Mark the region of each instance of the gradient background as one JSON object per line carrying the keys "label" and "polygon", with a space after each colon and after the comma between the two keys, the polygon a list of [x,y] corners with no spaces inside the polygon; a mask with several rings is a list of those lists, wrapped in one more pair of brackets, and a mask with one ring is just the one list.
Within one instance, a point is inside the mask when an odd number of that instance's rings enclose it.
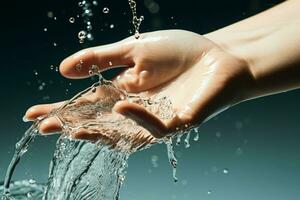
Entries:
{"label": "gradient background", "polygon": [[[167,160],[165,145],[158,145],[148,150],[137,153],[130,158],[127,178],[121,194],[121,200],[167,200],[171,199],[186,200],[298,200],[300,196],[300,147],[299,142],[300,114],[300,92],[297,90],[286,93],[258,99],[238,105],[211,120],[200,128],[200,140],[196,142],[192,141],[190,148],[176,147],[176,152],[178,159],[178,183],[173,183],[172,172]],[[69,17],[74,17],[81,12],[76,1],[66,0],[22,1],[12,0],[8,2],[1,2],[1,74],[0,78],[1,96],[1,105],[0,174],[2,180],[14,149],[14,145],[29,125],[22,122],[22,117],[27,107],[37,103],[53,102],[68,98],[91,83],[91,80],[68,80],[62,77],[55,70],[51,70],[50,65],[57,66],[63,58],[82,48],[114,42],[129,36],[131,14],[126,0],[102,0],[94,10],[95,16],[93,21],[95,40],[84,45],[78,43],[77,34],[83,27],[82,20],[77,19],[73,25],[68,22]],[[240,20],[273,6],[280,1],[236,0],[219,1],[213,0],[191,0],[177,1],[155,0],[161,8],[157,14],[150,13],[142,0],[138,0],[138,13],[145,15],[145,19],[140,29],[144,31],[173,28],[186,29],[203,34]],[[38,137],[17,168],[13,179],[33,178],[45,182],[47,178],[49,162],[52,156],[57,136]],[[52,11],[57,18],[56,21],[47,17],[47,11]],[[102,10],[106,5],[111,10],[108,15],[103,14]],[[156,168],[151,160],[154,155],[158,159]],[[228,168],[229,174],[223,174],[223,168]],[[45,82],[43,90],[38,89]],[[110,29],[109,24],[114,24],[114,28]],[[53,42],[58,43],[57,47],[53,47]],[[106,77],[110,77],[112,73],[106,73]],[[48,31],[44,32],[45,27]]]}

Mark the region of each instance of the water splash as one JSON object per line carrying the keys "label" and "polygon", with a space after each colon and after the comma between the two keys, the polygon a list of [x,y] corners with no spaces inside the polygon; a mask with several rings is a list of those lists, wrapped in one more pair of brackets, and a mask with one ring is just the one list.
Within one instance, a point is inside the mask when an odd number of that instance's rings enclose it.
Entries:
{"label": "water splash", "polygon": [[178,180],[177,175],[176,177],[177,163],[177,159],[176,159],[174,151],[172,142],[172,138],[166,138],[165,141],[164,141],[167,147],[168,158],[170,163],[173,168],[173,176],[174,182],[177,182]]}
{"label": "water splash", "polygon": [[132,22],[134,26],[134,31],[135,31],[134,35],[136,39],[139,39],[140,35],[139,30],[141,24],[144,19],[144,16],[142,16],[138,17],[137,13],[136,2],[133,0],[128,0],[130,8],[131,8],[132,14]]}
{"label": "water splash", "polygon": [[[174,115],[171,103],[167,98],[140,96],[129,94],[124,91],[119,89],[110,81],[104,79],[99,72],[99,68],[94,64],[90,70],[90,74],[98,77],[99,81],[76,95],[61,106],[47,115],[37,119],[34,123],[25,133],[24,137],[17,143],[15,153],[6,173],[3,192],[6,199],[10,199],[10,184],[13,172],[21,157],[27,150],[30,143],[38,133],[39,124],[47,117],[55,117],[60,121],[63,131],[63,135],[59,141],[55,153],[50,170],[50,174],[44,199],[110,199],[106,196],[110,195],[111,199],[117,199],[119,189],[125,177],[122,172],[127,164],[126,161],[129,155],[138,150],[146,148],[159,141],[143,128],[139,126],[133,121],[113,111],[113,106],[120,100],[126,99],[130,101],[143,105],[150,112],[152,112],[163,119],[171,119]],[[167,144],[171,165],[176,169],[177,162],[170,144]],[[69,138],[79,138],[81,137],[90,140],[91,142],[72,140]],[[102,162],[103,171],[97,171]],[[174,179],[176,179],[176,171],[174,171]],[[111,192],[107,194],[109,188]]]}

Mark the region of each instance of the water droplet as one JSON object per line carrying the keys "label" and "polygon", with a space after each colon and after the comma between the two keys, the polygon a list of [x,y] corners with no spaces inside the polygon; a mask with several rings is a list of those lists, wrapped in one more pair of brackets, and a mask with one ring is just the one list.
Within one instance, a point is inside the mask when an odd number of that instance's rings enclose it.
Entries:
{"label": "water droplet", "polygon": [[46,101],[50,99],[50,96],[46,95],[47,96],[43,96],[43,101]]}
{"label": "water droplet", "polygon": [[177,137],[176,144],[178,147],[181,143],[181,140],[182,134],[179,134]]}
{"label": "water droplet", "polygon": [[50,70],[54,70],[54,65],[50,65]]}
{"label": "water droplet", "polygon": [[109,61],[109,66],[112,66],[113,65],[111,61]]}
{"label": "water droplet", "polygon": [[105,7],[103,9],[103,13],[108,14],[110,12],[109,8]]}
{"label": "water droplet", "polygon": [[182,182],[181,182],[183,186],[186,186],[188,184],[187,180],[182,180]]}
{"label": "water droplet", "polygon": [[79,63],[80,64],[76,64],[76,70],[79,71],[82,69],[82,65]]}
{"label": "water droplet", "polygon": [[46,86],[46,83],[45,82],[42,82],[40,86],[39,84],[38,90],[42,91],[43,89],[44,91],[44,87]]}
{"label": "water droplet", "polygon": [[185,148],[189,148],[190,146],[189,139],[190,141],[190,132],[188,132],[184,141],[185,144]]}
{"label": "water droplet", "polygon": [[52,11],[48,11],[47,14],[48,19],[49,18],[53,18],[54,17],[54,13]]}
{"label": "water droplet", "polygon": [[210,190],[206,193],[209,195],[213,194],[212,193],[212,191]]}
{"label": "water droplet", "polygon": [[114,24],[111,24],[110,27],[112,30],[114,28]]}
{"label": "water droplet", "polygon": [[55,20],[57,20],[57,17],[52,18]]}
{"label": "water droplet", "polygon": [[157,155],[153,155],[151,158],[152,165],[155,169],[156,168],[158,167],[158,163],[157,163],[159,158],[158,157]]}
{"label": "water droplet", "polygon": [[90,76],[98,74],[100,74],[100,71],[98,66],[96,65],[92,65],[89,71]]}
{"label": "water droplet", "polygon": [[194,141],[198,141],[199,140],[199,136],[198,127],[194,128],[194,130],[195,134],[196,133],[194,137]]}
{"label": "water droplet", "polygon": [[57,46],[59,45],[55,42],[54,41],[53,46],[57,47],[55,46]]}
{"label": "water droplet", "polygon": [[87,34],[87,39],[90,41],[94,40],[94,38],[92,34],[90,33]]}
{"label": "water droplet", "polygon": [[46,32],[49,30],[46,28],[44,28],[43,31]]}
{"label": "water droplet", "polygon": [[235,123],[235,128],[239,130],[243,128],[243,122],[239,121],[238,121],[236,122]]}
{"label": "water droplet", "polygon": [[243,153],[243,149],[239,147],[240,148],[237,148],[235,153],[237,154],[235,155],[241,156]]}
{"label": "water droplet", "polygon": [[81,40],[85,40],[87,36],[87,35],[86,31],[83,30],[78,33],[78,38]]}
{"label": "water droplet", "polygon": [[36,75],[37,77],[38,73],[35,69],[34,71],[34,75]]}
{"label": "water droplet", "polygon": [[95,0],[91,3],[95,6],[99,5],[97,4],[99,3]]}
{"label": "water droplet", "polygon": [[221,132],[218,131],[216,134],[217,139],[218,138],[221,138],[222,135]]}
{"label": "water droplet", "polygon": [[78,6],[81,7],[83,7],[86,3],[86,1],[84,1],[80,2],[82,1],[78,2]]}
{"label": "water droplet", "polygon": [[70,23],[74,23],[75,22],[75,18],[74,17],[70,17],[69,20]]}
{"label": "water droplet", "polygon": [[92,29],[92,25],[87,25],[87,27],[86,27],[88,31],[91,31]]}
{"label": "water droplet", "polygon": [[167,146],[167,149],[169,161],[171,165],[173,168],[173,177],[175,183],[176,181],[177,183],[178,179],[176,176],[177,160],[175,156],[174,149],[173,151],[172,139],[170,138],[168,139],[166,139],[165,142]]}
{"label": "water droplet", "polygon": [[26,194],[27,198],[32,198],[32,194],[33,193],[29,192]]}
{"label": "water droplet", "polygon": [[223,168],[223,173],[226,174],[230,173],[229,172],[229,171],[226,167],[224,170]]}

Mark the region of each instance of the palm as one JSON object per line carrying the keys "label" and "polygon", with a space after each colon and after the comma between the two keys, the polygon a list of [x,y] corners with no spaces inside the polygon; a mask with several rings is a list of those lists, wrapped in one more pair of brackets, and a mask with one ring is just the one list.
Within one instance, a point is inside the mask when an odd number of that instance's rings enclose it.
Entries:
{"label": "palm", "polygon": [[[200,123],[219,110],[230,105],[238,102],[242,95],[240,92],[247,88],[252,79],[249,72],[246,62],[233,56],[202,36],[186,31],[172,30],[174,31],[162,31],[143,34],[139,40],[136,40],[132,37],[114,44],[84,50],[66,59],[61,65],[61,71],[63,75],[73,78],[80,78],[87,77],[91,65],[96,64],[100,66],[102,70],[106,70],[114,66],[125,65],[130,67],[115,79],[115,83],[120,87],[130,92],[137,93],[147,91],[149,95],[167,96],[171,101],[173,110],[177,116],[172,119],[167,121],[161,120],[138,105],[127,102],[121,102],[115,105],[115,110],[135,120],[151,132],[155,137],[161,137],[179,127],[188,124]],[[83,61],[82,69],[79,71],[75,69],[76,64]]]}

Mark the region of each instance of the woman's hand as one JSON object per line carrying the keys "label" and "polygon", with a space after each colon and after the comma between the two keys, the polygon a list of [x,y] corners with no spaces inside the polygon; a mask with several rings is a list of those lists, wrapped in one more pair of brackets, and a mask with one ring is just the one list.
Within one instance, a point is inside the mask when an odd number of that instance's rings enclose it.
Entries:
{"label": "woman's hand", "polygon": [[[61,74],[69,78],[84,78],[89,76],[89,72],[91,65],[97,65],[102,71],[121,66],[128,67],[124,72],[117,77],[114,81],[120,88],[132,93],[138,93],[147,91],[148,96],[156,95],[168,97],[172,103],[172,107],[176,117],[169,120],[163,120],[154,115],[141,106],[136,104],[125,101],[120,101],[114,106],[114,110],[134,120],[139,124],[148,130],[156,137],[162,137],[170,133],[178,128],[182,128],[196,124],[201,123],[219,111],[223,109],[247,99],[250,95],[254,83],[253,78],[247,63],[242,59],[234,56],[224,50],[211,41],[200,35],[190,32],[178,30],[169,30],[146,33],[141,35],[141,38],[137,40],[131,37],[117,43],[82,50],[66,59],[61,63],[60,70]],[[25,117],[30,120],[33,120],[39,116],[46,114],[59,105],[57,104],[38,105],[31,107],[26,113]],[[50,118],[43,121],[40,127],[41,133],[48,133],[61,130],[59,124],[55,118]]]}

